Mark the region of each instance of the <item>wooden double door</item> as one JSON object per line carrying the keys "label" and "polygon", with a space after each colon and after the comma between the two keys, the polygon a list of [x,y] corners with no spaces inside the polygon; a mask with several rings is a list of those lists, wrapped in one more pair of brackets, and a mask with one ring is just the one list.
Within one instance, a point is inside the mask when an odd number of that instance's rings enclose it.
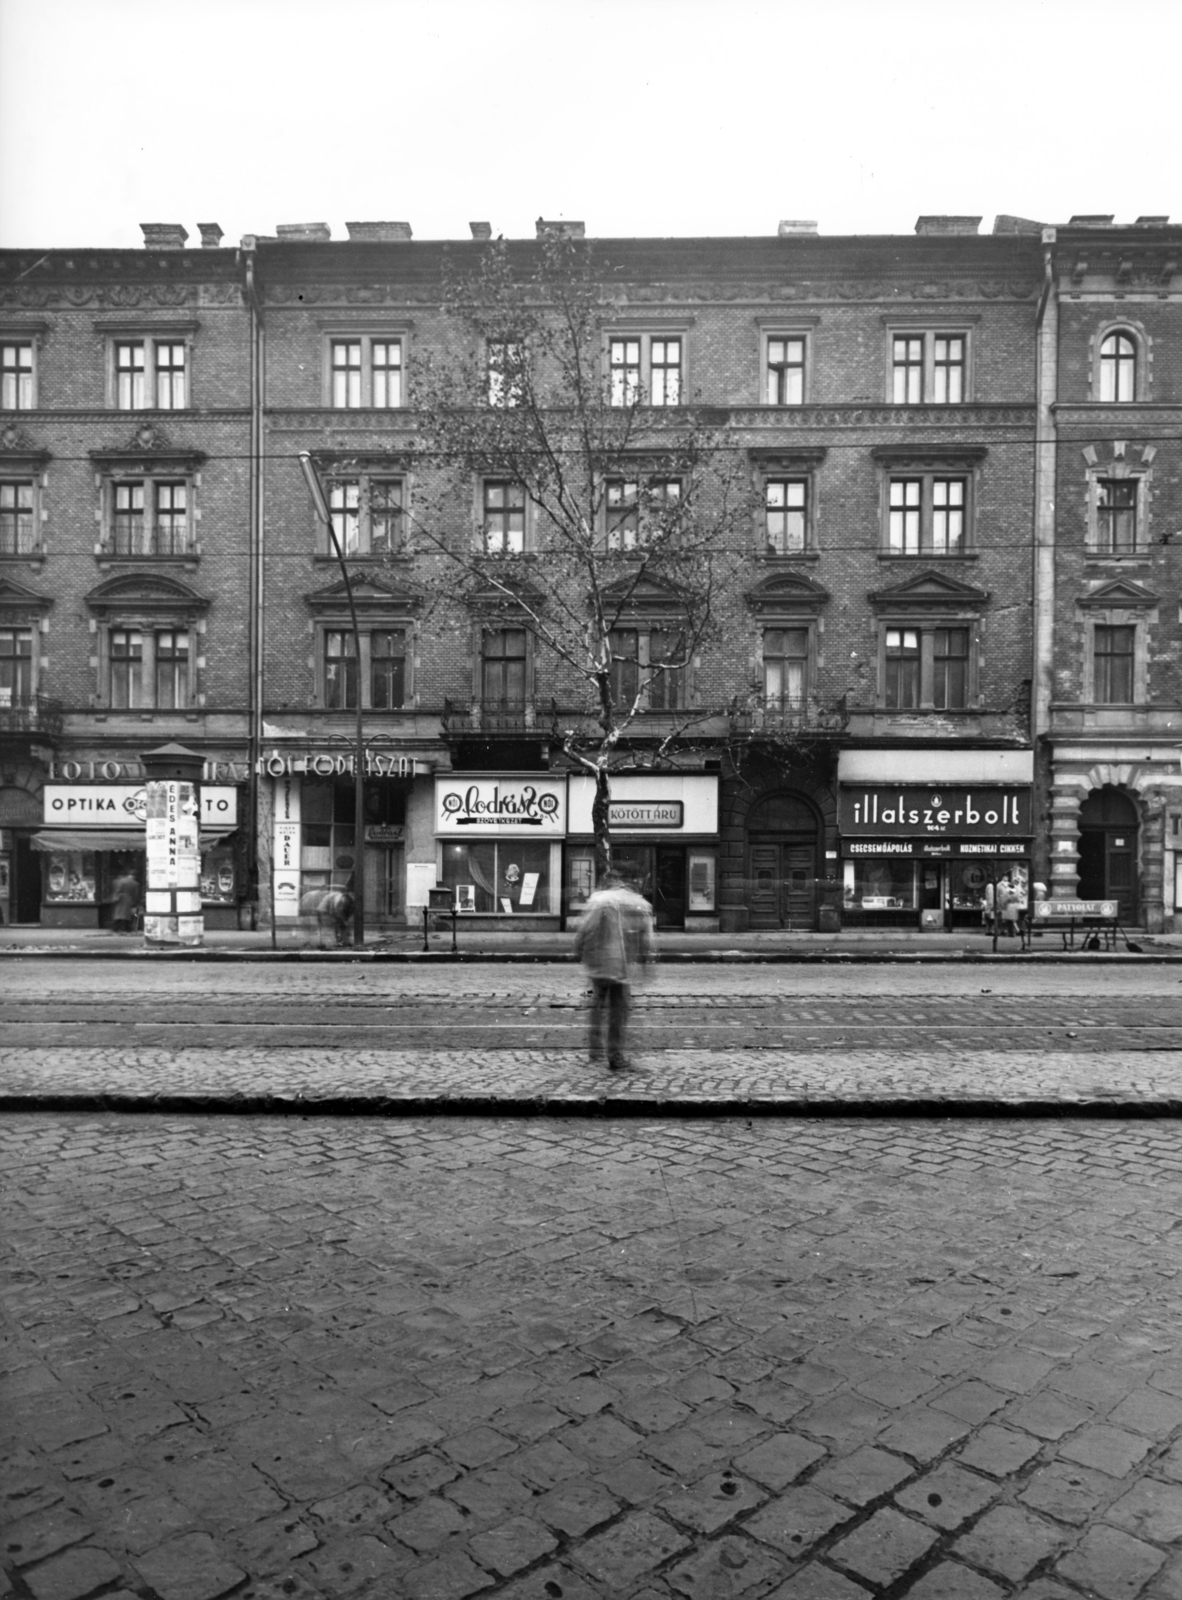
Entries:
{"label": "wooden double door", "polygon": [[798,839],[754,840],[749,843],[750,923],[751,928],[776,928],[810,930],[816,926],[816,839]]}
{"label": "wooden double door", "polygon": [[1125,925],[1135,925],[1138,920],[1138,870],[1139,817],[1135,805],[1129,797],[1109,785],[1089,795],[1080,810],[1078,889],[1081,898],[1117,900],[1119,921]]}

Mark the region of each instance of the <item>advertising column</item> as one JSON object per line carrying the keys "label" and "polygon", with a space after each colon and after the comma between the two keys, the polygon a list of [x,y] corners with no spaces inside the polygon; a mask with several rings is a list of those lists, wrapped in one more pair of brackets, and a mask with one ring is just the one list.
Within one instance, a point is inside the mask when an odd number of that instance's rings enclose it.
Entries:
{"label": "advertising column", "polygon": [[199,794],[197,783],[167,779],[149,781],[146,787],[146,860],[147,882],[144,921],[145,942],[149,945],[201,946],[204,930],[200,891]]}

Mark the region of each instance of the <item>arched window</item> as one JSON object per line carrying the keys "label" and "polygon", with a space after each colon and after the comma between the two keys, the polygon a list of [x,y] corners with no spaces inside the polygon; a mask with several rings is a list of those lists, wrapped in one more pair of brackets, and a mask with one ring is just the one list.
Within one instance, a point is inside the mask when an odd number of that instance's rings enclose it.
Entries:
{"label": "arched window", "polygon": [[1099,357],[1099,398],[1101,402],[1114,403],[1132,402],[1136,399],[1137,347],[1134,339],[1128,331],[1117,330],[1106,335],[1101,342]]}

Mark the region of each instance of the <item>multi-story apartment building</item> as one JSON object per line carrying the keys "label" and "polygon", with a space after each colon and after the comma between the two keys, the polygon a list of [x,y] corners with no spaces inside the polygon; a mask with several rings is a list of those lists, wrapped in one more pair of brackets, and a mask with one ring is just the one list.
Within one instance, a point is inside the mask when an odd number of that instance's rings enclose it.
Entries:
{"label": "multi-story apartment building", "polygon": [[1123,922],[1161,932],[1182,923],[1182,613],[1182,228],[1154,215],[1117,228],[1111,216],[1080,216],[1046,234],[1046,287],[1040,324],[1041,466],[1038,504],[1039,596],[1036,711],[1043,774],[1046,865],[1054,894],[1117,900]]}
{"label": "multi-story apartment building", "polygon": [[[1125,839],[1113,796],[1139,794],[1167,770],[1178,597],[1168,586],[1176,503],[1177,352],[1167,333],[1173,229],[1059,229],[1003,218],[983,237],[976,218],[924,217],[911,237],[828,238],[795,223],[764,239],[587,240],[603,290],[601,376],[608,390],[703,412],[751,488],[716,637],[629,727],[613,785],[615,850],[647,884],[663,924],[693,928],[943,925],[977,920],[988,880],[1009,869],[1052,880],[1087,892],[1075,831],[1085,784],[1100,793],[1094,826]],[[181,229],[146,229],[147,250],[0,253],[0,738],[0,850],[9,868],[8,918],[101,922],[105,887],[132,847],[141,754],[175,740],[206,758],[206,918],[257,920],[295,915],[308,896],[363,869],[368,919],[386,927],[416,916],[428,884],[448,883],[475,917],[553,926],[577,913],[593,878],[589,786],[563,759],[559,727],[581,708],[580,689],[524,627],[488,613],[440,549],[473,538],[544,580],[546,524],[512,481],[488,474],[463,482],[422,457],[411,383],[417,367],[466,355],[441,307],[441,276],[493,249],[483,224],[465,242],[416,242],[405,224],[370,223],[333,242],[324,226],[294,227],[223,250],[211,224],[189,251]],[[1172,815],[1153,798],[1141,824],[1145,884],[1135,910],[1159,917]],[[677,617],[665,598],[648,596],[620,623],[621,653],[643,664]],[[313,453],[357,600],[361,651],[355,648],[342,575],[298,464]],[[355,837],[352,780],[357,700],[361,699],[366,836]],[[694,719],[672,762],[655,753],[681,712]],[[541,246],[523,239],[508,254],[526,268]],[[1046,750],[1043,799],[1034,792],[1036,748]]]}

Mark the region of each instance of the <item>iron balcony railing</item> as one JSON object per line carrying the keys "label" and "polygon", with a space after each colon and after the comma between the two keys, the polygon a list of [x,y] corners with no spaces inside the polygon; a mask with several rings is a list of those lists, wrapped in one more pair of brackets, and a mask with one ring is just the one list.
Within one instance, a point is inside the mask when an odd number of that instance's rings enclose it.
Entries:
{"label": "iron balcony railing", "polygon": [[0,687],[0,733],[38,735],[52,741],[61,735],[63,717],[61,701],[43,694],[23,695]]}
{"label": "iron balcony railing", "polygon": [[849,717],[845,695],[834,701],[825,701],[813,696],[754,696],[731,707],[730,719],[734,732],[741,737],[772,738],[843,733],[847,726]]}
{"label": "iron balcony railing", "polygon": [[120,557],[159,557],[192,555],[196,553],[196,542],[189,527],[175,528],[158,527],[153,530],[115,527],[103,540],[103,554]]}
{"label": "iron balcony railing", "polygon": [[444,737],[456,738],[478,736],[483,738],[512,737],[547,732],[553,715],[552,702],[529,699],[506,699],[462,700],[445,698],[441,720]]}

